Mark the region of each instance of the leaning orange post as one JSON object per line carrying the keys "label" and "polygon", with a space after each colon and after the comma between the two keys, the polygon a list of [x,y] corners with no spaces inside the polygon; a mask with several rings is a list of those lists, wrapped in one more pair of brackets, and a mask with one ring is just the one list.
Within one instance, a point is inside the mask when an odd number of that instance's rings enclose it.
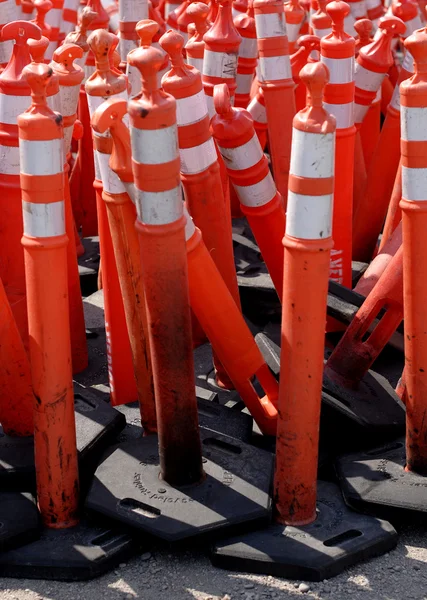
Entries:
{"label": "leaning orange post", "polygon": [[29,348],[35,400],[34,407],[34,437],[38,503],[43,522],[48,527],[59,529],[77,524],[78,498],[78,473],[71,363],[71,355],[67,282],[67,237],[65,231],[65,218],[63,180],[63,133],[62,118],[47,107],[46,90],[52,71],[48,65],[33,63],[24,69],[23,74],[31,88],[32,106],[18,117],[20,157],[20,171],[24,232],[23,239],[29,323]]}

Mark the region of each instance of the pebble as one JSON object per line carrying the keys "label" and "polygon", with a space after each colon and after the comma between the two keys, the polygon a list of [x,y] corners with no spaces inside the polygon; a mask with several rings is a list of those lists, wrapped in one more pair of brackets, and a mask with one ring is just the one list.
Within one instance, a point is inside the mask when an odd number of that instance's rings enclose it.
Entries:
{"label": "pebble", "polygon": [[223,600],[231,600],[231,596],[229,594],[225,594],[222,599]]}
{"label": "pebble", "polygon": [[141,555],[140,558],[142,561],[146,561],[150,560],[152,556],[150,552],[146,552]]}
{"label": "pebble", "polygon": [[253,589],[255,587],[254,583],[248,582],[249,583],[245,583],[244,586],[245,589]]}
{"label": "pebble", "polygon": [[310,587],[309,585],[305,583],[301,583],[298,587],[298,590],[303,593],[307,593],[310,589]]}

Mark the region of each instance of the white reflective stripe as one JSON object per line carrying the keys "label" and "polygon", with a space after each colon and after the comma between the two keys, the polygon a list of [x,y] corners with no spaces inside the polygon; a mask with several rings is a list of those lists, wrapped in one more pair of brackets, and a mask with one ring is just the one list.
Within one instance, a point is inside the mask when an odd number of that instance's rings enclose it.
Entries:
{"label": "white reflective stripe", "polygon": [[86,61],[88,56],[88,52],[84,52],[82,57],[74,59],[74,63],[81,67],[84,72],[86,78],[87,74],[87,70],[88,69],[92,69],[91,73],[92,72],[94,72],[94,67],[87,67],[87,69],[86,69]]}
{"label": "white reflective stripe", "polygon": [[411,73],[414,73],[414,60],[410,52],[406,49],[405,48],[405,52],[402,64],[403,69]]}
{"label": "white reflective stripe", "polygon": [[276,194],[276,187],[270,172],[269,174],[259,182],[255,184],[247,186],[240,186],[233,183],[233,185],[241,203],[246,206],[252,207],[263,206],[272,200]]}
{"label": "white reflective stripe", "polygon": [[205,94],[203,90],[193,95],[186,98],[176,99],[176,108],[177,122],[178,126],[184,126],[192,123],[196,123],[205,118],[208,113]]}
{"label": "white reflective stripe", "polygon": [[78,61],[83,59],[79,59],[75,61],[75,62],[84,68],[85,79],[84,81],[90,77],[95,71],[96,70],[95,66],[83,64],[83,65]]}
{"label": "white reflective stripe", "polygon": [[393,94],[390,102],[390,106],[395,109],[395,110],[400,111],[400,88],[399,84],[396,84],[394,88]]}
{"label": "white reflective stripe", "polygon": [[313,50],[310,54],[310,58],[312,62],[318,62],[320,59],[320,55],[319,51],[315,50]]}
{"label": "white reflective stripe", "polygon": [[267,117],[266,110],[265,106],[258,101],[255,96],[250,103],[247,110],[251,115],[254,121],[258,123],[267,123]]}
{"label": "white reflective stripe", "polygon": [[165,20],[166,20],[168,15],[176,9],[181,6],[181,3],[176,3],[166,2],[165,5]]}
{"label": "white reflective stripe", "polygon": [[101,180],[103,185],[103,189],[108,193],[115,194],[121,194],[126,192],[125,188],[117,175],[110,167],[109,162],[111,155],[112,154],[102,153],[96,150],[97,158],[101,176]]}
{"label": "white reflective stripe", "polygon": [[427,168],[411,168],[402,166],[402,196],[405,200],[412,201],[427,201]]}
{"label": "white reflective stripe", "polygon": [[46,14],[45,18],[45,22],[49,25],[54,28],[58,28],[59,29],[62,18],[62,9],[60,8],[51,8]]}
{"label": "white reflective stripe", "polygon": [[360,89],[373,92],[376,92],[381,85],[383,80],[385,76],[385,73],[379,73],[371,71],[365,68],[356,61],[355,70],[355,86]]}
{"label": "white reflective stripe", "polygon": [[5,65],[8,63],[12,53],[13,47],[14,44],[12,40],[9,40],[4,42],[0,42],[0,64]]}
{"label": "white reflective stripe", "polygon": [[[331,33],[332,31],[333,30],[329,27],[322,29],[314,29],[314,35],[315,35],[321,39],[324,37],[325,37]],[[346,59],[341,59],[344,60]]]}
{"label": "white reflective stripe", "polygon": [[[92,96],[87,94],[88,105],[91,118],[93,114],[97,109],[98,107],[102,105],[104,101],[110,98],[123,99],[128,101],[128,94],[127,89],[117,94],[108,96]],[[128,121],[128,115],[126,115],[123,120],[126,124]]]}
{"label": "white reflective stripe", "polygon": [[354,28],[355,19],[351,12],[350,13],[344,20],[344,31],[350,35],[354,36],[357,35],[357,34]]}
{"label": "white reflective stripe", "polygon": [[20,172],[20,164],[19,147],[15,146],[6,146],[0,145],[0,173],[8,175],[15,175],[19,176]]}
{"label": "white reflective stripe", "polygon": [[51,110],[61,113],[61,106],[60,93],[59,93],[48,96],[47,96],[46,100],[48,105]]}
{"label": "white reflective stripe", "polygon": [[96,150],[93,151],[94,159],[95,175],[95,179],[101,182],[102,182],[101,174],[100,169],[99,163]]}
{"label": "white reflective stripe", "polygon": [[161,225],[175,222],[183,215],[183,206],[181,185],[168,191],[156,192],[152,192],[142,191],[137,189],[136,198],[136,204],[137,214],[140,221],[146,224],[153,225]]}
{"label": "white reflective stripe", "polygon": [[414,18],[410,20],[405,22],[406,28],[405,33],[401,36],[404,40],[417,30],[422,28],[424,26],[423,25],[420,17],[418,13],[417,16]]}
{"label": "white reflective stripe", "polygon": [[109,25],[110,29],[114,32],[117,32],[119,28],[120,24],[119,21],[119,17],[118,12],[116,12],[111,14],[110,13]]}
{"label": "white reflective stripe", "polygon": [[128,78],[128,82],[130,83],[131,89],[129,93],[129,98],[135,97],[141,90],[142,85],[141,76],[139,70],[135,67],[131,67],[127,62],[126,71],[126,75]]}
{"label": "white reflective stripe", "polygon": [[255,133],[250,140],[244,144],[235,148],[225,148],[218,146],[220,152],[228,169],[238,171],[247,169],[259,163],[264,155],[257,137]]}
{"label": "white reflective stripe", "polygon": [[63,10],[67,9],[72,11],[76,11],[76,13],[80,3],[80,0],[64,0]]}
{"label": "white reflective stripe", "polygon": [[70,150],[71,149],[71,145],[74,126],[73,125],[69,127],[64,127],[64,156],[66,156]]}
{"label": "white reflective stripe", "polygon": [[381,5],[381,2],[378,0],[365,0],[366,9],[368,10],[372,10],[376,8]]}
{"label": "white reflective stripe", "polygon": [[236,74],[238,57],[237,53],[227,53],[215,52],[205,49],[204,56],[203,75],[207,76],[230,79],[234,79]]}
{"label": "white reflective stripe", "polygon": [[72,116],[76,114],[77,110],[80,88],[80,84],[72,86],[60,86],[60,111],[63,116]]}
{"label": "white reflective stripe", "polygon": [[48,61],[52,60],[53,56],[54,53],[58,46],[58,40],[56,40],[50,42],[48,47],[45,53],[45,60]]}
{"label": "white reflective stripe", "polygon": [[23,230],[24,234],[31,237],[42,238],[59,236],[65,234],[65,213],[63,201],[48,203],[34,203],[22,201],[23,217]]}
{"label": "white reflective stripe", "polygon": [[122,182],[125,188],[127,193],[133,204],[135,204],[136,200],[136,188],[133,182]]}
{"label": "white reflective stripe", "polygon": [[237,73],[236,78],[236,82],[237,86],[236,90],[236,94],[249,94],[250,92],[253,80],[253,74],[243,74]]}
{"label": "white reflective stripe", "polygon": [[255,14],[255,21],[257,38],[262,39],[276,37],[286,36],[287,34],[286,22],[284,12],[280,12],[282,13]]}
{"label": "white reflective stripe", "polygon": [[375,100],[374,98],[373,104],[376,103],[380,102],[382,98],[382,90],[380,86],[376,94]]}
{"label": "white reflective stripe", "polygon": [[242,37],[238,52],[238,56],[242,58],[246,58],[251,59],[257,58],[258,54],[257,39],[255,38],[248,38]]}
{"label": "white reflective stripe", "polygon": [[206,98],[206,103],[208,111],[209,118],[211,119],[216,113],[214,105],[213,96],[208,95],[210,94],[205,94]]}
{"label": "white reflective stripe", "polygon": [[17,8],[16,0],[8,0],[0,3],[0,21],[1,25],[3,25],[13,21],[18,20],[21,18],[20,12],[18,6]]}
{"label": "white reflective stripe", "polygon": [[259,61],[261,76],[260,81],[273,81],[292,78],[292,74],[289,55],[282,55],[284,56],[270,57],[260,57]]}
{"label": "white reflective stripe", "polygon": [[302,195],[289,191],[288,195],[286,219],[286,234],[293,237],[303,239],[324,239],[330,237],[332,232],[332,212],[333,198],[332,194],[318,196]]}
{"label": "white reflective stripe", "polygon": [[369,106],[360,104],[359,105],[356,101],[354,104],[354,121],[357,125],[358,124],[362,123],[365,117],[368,110],[369,110]]}
{"label": "white reflective stripe", "polygon": [[233,22],[238,15],[242,14],[242,12],[238,10],[232,5],[232,14]]}
{"label": "white reflective stripe", "polygon": [[183,207],[183,212],[186,219],[185,232],[185,240],[187,241],[192,237],[195,232],[195,226],[193,220],[188,212],[187,207],[186,209],[185,203]]}
{"label": "white reflective stripe", "polygon": [[314,178],[328,178],[333,176],[334,172],[334,147],[335,137],[333,133],[323,134],[310,133],[293,128],[292,137],[290,173],[299,177]]}
{"label": "white reflective stripe", "polygon": [[122,61],[126,61],[129,52],[138,47],[138,42],[134,40],[130,40],[121,38],[119,40],[119,47],[121,59]]}
{"label": "white reflective stripe", "polygon": [[0,93],[0,121],[4,124],[17,125],[17,117],[28,109],[31,104],[31,96],[13,96]]}
{"label": "white reflective stripe", "polygon": [[331,114],[336,117],[336,129],[344,129],[349,127],[354,124],[354,102],[343,104],[335,104],[323,103],[324,109]]}
{"label": "white reflective stripe", "polygon": [[350,2],[349,4],[352,16],[357,20],[357,19],[361,18],[366,17],[366,5],[365,0],[359,0],[356,2]]}
{"label": "white reflective stripe", "polygon": [[203,58],[194,58],[189,56],[187,50],[187,60],[186,58],[187,64],[188,64],[194,67],[201,73],[202,73],[203,69],[203,62],[204,62]]}
{"label": "white reflective stripe", "polygon": [[75,28],[76,24],[71,21],[63,20],[61,28],[64,34],[67,35],[71,32],[75,30]]}
{"label": "white reflective stripe", "polygon": [[181,165],[180,169],[183,174],[194,174],[203,172],[205,170],[217,160],[216,147],[211,137],[209,140],[197,146],[190,148],[180,149],[179,152],[181,161]]}
{"label": "white reflective stripe", "polygon": [[294,42],[298,39],[299,33],[301,26],[302,23],[296,23],[298,24],[290,23],[286,23],[286,28],[289,42]]}
{"label": "white reflective stripe", "polygon": [[427,107],[413,107],[401,106],[401,139],[409,141],[427,141]]}
{"label": "white reflective stripe", "polygon": [[354,57],[338,59],[326,57],[321,54],[321,62],[328,67],[330,76],[328,84],[344,84],[353,82],[354,78]]}
{"label": "white reflective stripe", "polygon": [[147,165],[151,164],[156,165],[170,162],[174,160],[178,157],[178,139],[177,126],[173,125],[162,129],[152,130],[145,130],[131,127],[131,132],[132,154],[134,160],[138,163]]}
{"label": "white reflective stripe", "polygon": [[120,21],[126,22],[135,23],[143,19],[148,19],[148,0],[119,0],[118,7],[119,5],[119,17]]}
{"label": "white reflective stripe", "polygon": [[63,150],[63,139],[45,140],[31,140],[19,139],[20,163],[20,172],[24,174],[42,176],[51,175],[55,175],[63,172],[64,163]]}

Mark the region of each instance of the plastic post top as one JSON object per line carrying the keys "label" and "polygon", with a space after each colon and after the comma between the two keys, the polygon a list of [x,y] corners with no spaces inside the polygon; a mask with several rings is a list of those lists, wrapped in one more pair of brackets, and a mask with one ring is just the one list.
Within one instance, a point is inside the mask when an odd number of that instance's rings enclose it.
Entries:
{"label": "plastic post top", "polygon": [[327,4],[326,9],[327,13],[331,19],[332,23],[332,35],[337,38],[341,40],[347,38],[348,36],[344,30],[344,21],[346,17],[350,14],[350,7],[347,3],[340,0],[335,0]]}
{"label": "plastic post top", "polygon": [[161,38],[159,43],[163,49],[169,56],[171,60],[172,67],[175,72],[178,69],[184,71],[186,70],[186,66],[184,62],[182,51],[184,44],[184,38],[178,33],[171,30],[168,30]]}
{"label": "plastic post top", "polygon": [[88,0],[87,5],[90,9],[96,13],[96,18],[91,24],[89,28],[95,30],[99,28],[108,28],[109,24],[109,16],[103,6],[101,0]]}
{"label": "plastic post top", "polygon": [[47,104],[46,96],[47,92],[47,87],[50,83],[53,72],[49,65],[42,63],[32,63],[26,66],[23,71],[23,75],[31,90],[32,106],[42,107],[43,112],[50,110]]}
{"label": "plastic post top", "polygon": [[334,132],[336,128],[336,119],[323,108],[323,97],[325,85],[329,82],[329,71],[326,65],[320,61],[314,63],[307,63],[300,72],[300,78],[307,88],[307,106],[294,117],[294,127],[312,132],[325,134]]}
{"label": "plastic post top", "polygon": [[320,51],[320,38],[316,36],[312,35],[305,35],[298,38],[298,43],[299,49],[290,57],[292,72],[293,76],[299,80],[299,73],[302,68],[306,64],[308,57],[312,51]]}
{"label": "plastic post top", "polygon": [[34,23],[28,21],[20,20],[6,24],[2,27],[0,41],[15,40],[15,46],[25,46],[29,38],[33,39],[40,40],[42,36],[41,29]]}
{"label": "plastic post top", "polygon": [[81,68],[79,66],[78,70],[74,64],[74,60],[78,59],[83,57],[83,49],[79,46],[73,43],[64,43],[63,45],[56,49],[53,55],[53,61],[59,64],[63,65],[66,71],[71,73],[76,71],[80,72]]}
{"label": "plastic post top", "polygon": [[140,39],[140,46],[143,47],[151,46],[154,37],[159,30],[160,26],[156,21],[149,19],[145,19],[138,22],[136,26],[136,32]]}
{"label": "plastic post top", "polygon": [[381,34],[378,39],[360,49],[359,56],[363,61],[366,60],[383,69],[387,70],[394,62],[391,50],[391,43],[394,36],[399,36],[405,33],[406,27],[404,23],[400,18],[393,16],[387,16],[380,19],[378,26],[381,31]]}
{"label": "plastic post top", "polygon": [[209,9],[208,5],[202,2],[193,2],[187,7],[186,11],[190,18],[193,19],[195,24],[197,37],[202,37],[208,29],[207,20]]}
{"label": "plastic post top", "polygon": [[159,89],[159,84],[157,75],[164,62],[164,54],[158,49],[151,46],[136,48],[128,56],[128,61],[130,65],[135,67],[140,71],[142,79],[142,92],[145,96],[150,95]]}
{"label": "plastic post top", "polygon": [[410,81],[416,83],[421,79],[425,81],[427,76],[423,75],[422,78],[417,77],[418,74],[423,74],[427,73],[427,27],[416,31],[404,41],[405,48],[411,53],[414,60],[415,77],[414,75]]}
{"label": "plastic post top", "polygon": [[40,63],[44,62],[45,53],[49,45],[49,39],[43,35],[40,40],[29,39],[27,42],[32,60],[32,61],[36,63]]}
{"label": "plastic post top", "polygon": [[74,31],[71,32],[66,36],[65,41],[69,43],[73,43],[78,45],[82,48],[84,52],[88,52],[89,48],[87,41],[87,33],[90,26],[97,16],[97,13],[93,11],[87,5],[83,10],[80,16],[80,22]]}
{"label": "plastic post top", "polygon": [[400,18],[405,22],[414,19],[418,14],[418,3],[413,0],[393,0],[391,6],[392,11],[393,15]]}
{"label": "plastic post top", "polygon": [[205,43],[221,52],[237,52],[241,41],[241,37],[234,25],[232,17],[232,0],[219,0],[219,7],[217,16],[214,23],[204,36]]}
{"label": "plastic post top", "polygon": [[97,29],[89,36],[88,43],[95,58],[96,69],[99,72],[109,71],[111,69],[110,62],[111,56],[118,43],[118,37],[104,29]]}
{"label": "plastic post top", "polygon": [[356,40],[356,46],[357,50],[369,44],[373,41],[372,38],[372,20],[366,18],[360,19],[355,22],[354,27],[359,37]]}
{"label": "plastic post top", "polygon": [[215,110],[217,114],[226,119],[233,119],[233,108],[231,102],[230,94],[228,86],[225,84],[219,84],[214,87],[213,97]]}

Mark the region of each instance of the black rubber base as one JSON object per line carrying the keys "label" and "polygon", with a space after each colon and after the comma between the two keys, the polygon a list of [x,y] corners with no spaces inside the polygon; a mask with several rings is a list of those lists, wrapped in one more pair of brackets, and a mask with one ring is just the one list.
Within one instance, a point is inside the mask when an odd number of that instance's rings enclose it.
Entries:
{"label": "black rubber base", "polygon": [[0,577],[8,577],[32,579],[44,579],[64,581],[80,581],[92,579],[101,575],[114,568],[136,552],[137,546],[128,534],[121,531],[82,522],[73,528],[59,530],[44,529],[39,540],[35,541],[17,549],[0,554]]}
{"label": "black rubber base", "polygon": [[316,521],[309,525],[297,527],[272,524],[267,529],[232,538],[217,543],[212,552],[212,561],[214,565],[230,570],[243,571],[311,581],[320,581],[337,575],[350,566],[361,561],[380,555],[393,549],[397,543],[397,533],[389,522],[353,512],[345,506],[338,487],[331,483],[318,482],[318,512]]}
{"label": "black rubber base", "polygon": [[351,454],[339,458],[336,468],[343,495],[348,504],[362,511],[387,517],[393,520],[413,516],[421,513],[427,517],[427,478],[405,470],[406,459],[405,450],[405,439],[401,438],[389,444],[363,453]]}
{"label": "black rubber base", "polygon": [[243,523],[268,520],[271,512],[270,490],[273,471],[273,455],[226,436],[222,436],[211,431],[200,429],[205,475],[203,483],[178,489],[159,479],[158,441],[156,436],[150,436],[137,441],[120,445],[112,454],[101,463],[97,470],[86,500],[87,508],[169,541],[175,541],[210,533]]}
{"label": "black rubber base", "polygon": [[38,512],[33,497],[29,494],[0,492],[0,554],[10,549],[13,549],[37,539],[40,534],[40,530]]}
{"label": "black rubber base", "polygon": [[[241,441],[247,442],[251,442],[253,421],[252,417],[239,411],[221,405],[212,401],[197,398],[199,421],[200,426],[211,430],[218,433],[233,437]],[[115,408],[124,415],[127,423],[125,428],[118,437],[118,441],[122,443],[142,438],[142,432],[140,421],[140,415],[139,404],[135,402],[130,404],[118,406]]]}
{"label": "black rubber base", "polygon": [[[80,477],[83,483],[91,475],[102,452],[125,426],[125,417],[94,393],[76,383],[74,387],[77,447],[79,454]],[[35,487],[34,446],[32,437],[24,438],[16,438],[5,435],[0,425],[0,489],[15,491],[33,491]]]}

